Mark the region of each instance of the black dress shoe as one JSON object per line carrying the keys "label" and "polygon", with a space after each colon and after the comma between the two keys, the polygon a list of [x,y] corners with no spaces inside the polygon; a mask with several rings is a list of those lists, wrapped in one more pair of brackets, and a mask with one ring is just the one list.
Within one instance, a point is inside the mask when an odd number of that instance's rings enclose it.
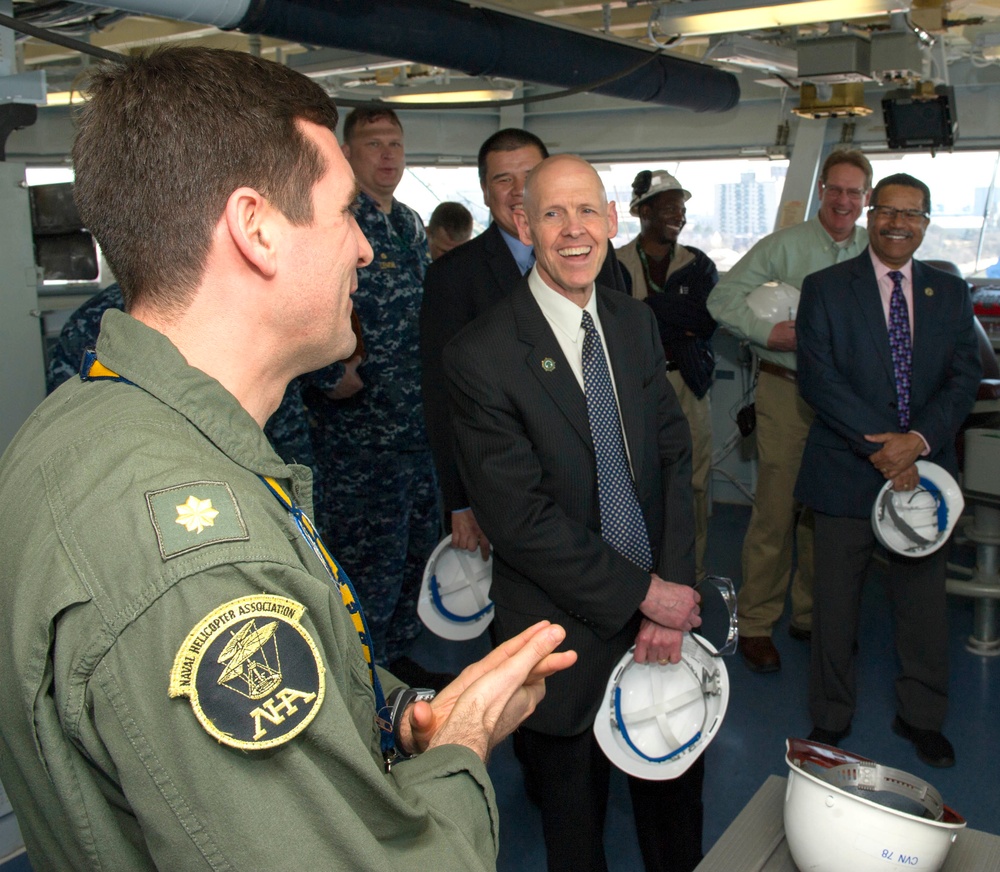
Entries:
{"label": "black dress shoe", "polygon": [[795,640],[809,642],[811,641],[811,629],[805,629],[798,627],[793,624],[789,624],[788,632],[790,637]]}
{"label": "black dress shoe", "polygon": [[739,650],[746,664],[751,671],[758,673],[767,673],[780,671],[780,654],[768,636],[762,636],[748,637],[740,636],[738,643]]}
{"label": "black dress shoe", "polygon": [[915,746],[918,758],[928,765],[939,768],[946,768],[955,765],[955,753],[952,744],[940,731],[917,728],[912,726],[897,715],[892,724],[893,731],[898,735],[912,742]]}
{"label": "black dress shoe", "polygon": [[836,747],[850,732],[850,727],[842,730],[830,730],[819,727],[814,727],[806,740]]}

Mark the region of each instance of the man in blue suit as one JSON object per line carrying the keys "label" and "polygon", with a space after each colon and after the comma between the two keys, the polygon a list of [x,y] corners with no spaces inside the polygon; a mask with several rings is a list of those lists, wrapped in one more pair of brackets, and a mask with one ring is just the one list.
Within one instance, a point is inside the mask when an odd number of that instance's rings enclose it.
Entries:
{"label": "man in blue suit", "polygon": [[[861,594],[866,571],[876,543],[870,519],[872,505],[887,479],[897,491],[910,491],[919,484],[915,461],[924,458],[958,475],[954,443],[958,428],[972,407],[981,373],[969,291],[966,282],[912,259],[929,224],[930,194],[926,185],[907,174],[894,174],[876,184],[868,211],[869,249],[857,257],[806,277],[796,323],[800,393],[817,414],[810,430],[796,487],[796,497],[815,511],[815,596],[809,695],[814,740],[835,745],[848,734],[856,700],[856,650]],[[889,554],[888,590],[893,610],[901,673],[896,682],[897,712],[893,731],[913,742],[921,760],[933,766],[953,766],[955,750],[940,731],[946,715],[948,674],[945,586],[947,547],[914,559]]]}

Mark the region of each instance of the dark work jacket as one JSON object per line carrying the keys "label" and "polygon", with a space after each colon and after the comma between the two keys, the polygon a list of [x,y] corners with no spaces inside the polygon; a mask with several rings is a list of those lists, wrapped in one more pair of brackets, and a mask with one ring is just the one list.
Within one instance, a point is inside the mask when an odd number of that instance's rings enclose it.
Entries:
{"label": "dark work jacket", "polygon": [[636,249],[637,239],[619,251],[620,262],[631,274],[633,296],[646,302],[654,312],[667,361],[675,363],[686,384],[699,399],[705,395],[711,386],[715,363],[711,340],[717,325],[705,306],[708,296],[719,279],[715,263],[700,249],[677,244],[675,256],[676,268],[672,263],[662,292],[655,292],[647,288],[640,261]]}

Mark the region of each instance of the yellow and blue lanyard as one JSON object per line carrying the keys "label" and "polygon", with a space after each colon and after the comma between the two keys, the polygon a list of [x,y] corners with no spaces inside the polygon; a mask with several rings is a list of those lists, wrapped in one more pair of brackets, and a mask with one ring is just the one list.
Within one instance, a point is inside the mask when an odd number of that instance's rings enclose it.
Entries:
{"label": "yellow and blue lanyard", "polygon": [[[361,642],[363,654],[369,669],[370,680],[374,691],[376,711],[375,720],[380,732],[380,742],[383,755],[387,757],[395,750],[391,723],[386,716],[388,711],[383,690],[375,666],[367,624],[359,601],[349,578],[327,549],[309,518],[274,478],[269,476],[258,476],[268,489],[290,514],[297,528],[325,567],[332,581],[339,592]],[[82,361],[80,373],[82,380],[111,380],[129,384],[135,384],[104,366],[97,358],[95,350],[86,350]]]}
{"label": "yellow and blue lanyard", "polygon": [[375,696],[376,712],[375,720],[380,730],[381,746],[384,755],[389,755],[395,749],[391,723],[385,716],[388,710],[379,678],[375,666],[369,633],[363,611],[349,578],[330,553],[307,515],[272,476],[259,476],[271,492],[291,515],[297,528],[326,568],[334,585],[339,589],[342,599],[360,639],[363,654],[369,668],[369,675]]}

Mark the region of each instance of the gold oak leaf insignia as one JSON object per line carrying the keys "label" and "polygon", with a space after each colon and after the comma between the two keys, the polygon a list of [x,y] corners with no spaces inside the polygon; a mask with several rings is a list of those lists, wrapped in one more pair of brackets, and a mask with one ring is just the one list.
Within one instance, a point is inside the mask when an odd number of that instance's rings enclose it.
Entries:
{"label": "gold oak leaf insignia", "polygon": [[185,526],[188,532],[201,533],[206,526],[214,526],[214,519],[218,516],[219,512],[213,508],[211,499],[201,500],[191,494],[184,504],[176,506],[178,516],[175,522]]}

